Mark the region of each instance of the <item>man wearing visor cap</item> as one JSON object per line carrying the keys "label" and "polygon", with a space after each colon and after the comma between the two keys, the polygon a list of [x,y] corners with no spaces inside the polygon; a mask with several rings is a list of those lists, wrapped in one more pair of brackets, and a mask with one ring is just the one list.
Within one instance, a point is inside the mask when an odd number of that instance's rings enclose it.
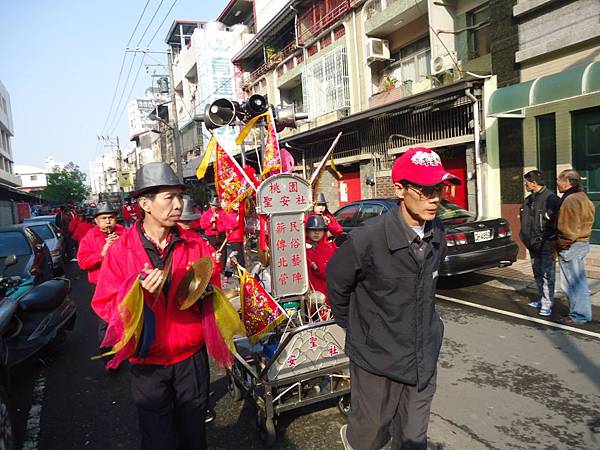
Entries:
{"label": "man wearing visor cap", "polygon": [[347,424],[341,428],[342,441],[347,449],[381,449],[391,438],[393,449],[426,449],[430,407],[436,387],[436,368],[443,337],[443,325],[435,309],[435,294],[439,266],[447,253],[442,223],[436,216],[446,183],[460,184],[459,180],[444,169],[439,156],[429,148],[411,148],[394,162],[392,180],[399,203],[392,210],[354,231],[331,259],[327,269],[327,282],[330,305],[336,322],[347,330],[345,350],[351,361],[351,413]]}

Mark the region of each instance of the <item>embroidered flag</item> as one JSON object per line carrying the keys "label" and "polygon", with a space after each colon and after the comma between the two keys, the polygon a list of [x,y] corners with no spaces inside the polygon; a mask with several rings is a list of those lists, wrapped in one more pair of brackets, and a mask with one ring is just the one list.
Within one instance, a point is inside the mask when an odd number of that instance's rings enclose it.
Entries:
{"label": "embroidered flag", "polygon": [[264,288],[253,276],[243,269],[240,269],[241,273],[240,280],[240,294],[242,317],[246,330],[249,342],[253,344],[257,342],[267,333],[271,331],[281,323],[288,316],[277,302],[266,292]]}
{"label": "embroidered flag", "polygon": [[254,192],[255,188],[248,178],[246,174],[234,158],[232,158],[224,148],[215,139],[216,155],[214,163],[215,185],[220,202],[223,206],[223,210],[229,210],[233,204],[242,201]]}
{"label": "embroidered flag", "polygon": [[265,148],[263,158],[263,169],[261,175],[263,180],[267,178],[271,175],[281,173],[282,167],[281,155],[279,146],[278,137],[274,122],[273,116],[269,110],[266,116],[266,131]]}

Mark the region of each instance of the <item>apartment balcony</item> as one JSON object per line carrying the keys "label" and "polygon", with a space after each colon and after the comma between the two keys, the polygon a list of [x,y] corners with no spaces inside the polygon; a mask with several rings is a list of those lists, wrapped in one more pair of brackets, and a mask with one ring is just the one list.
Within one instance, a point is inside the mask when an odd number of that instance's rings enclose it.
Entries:
{"label": "apartment balcony", "polygon": [[16,187],[21,186],[21,181],[20,177],[10,173],[2,169],[0,169],[0,183],[6,184],[10,186]]}
{"label": "apartment balcony", "polygon": [[413,0],[372,0],[366,8],[367,16],[364,27],[366,35],[373,37],[379,37],[383,38],[427,13],[427,1],[421,0],[417,3]]}
{"label": "apartment balcony", "polygon": [[351,10],[351,4],[350,0],[333,0],[329,2],[313,2],[312,6],[301,15],[298,20],[298,40],[301,45],[308,43],[341,19]]}
{"label": "apartment balcony", "polygon": [[370,108],[373,108],[394,102],[406,97],[408,97],[434,88],[434,85],[430,77],[414,83],[406,82],[390,88],[383,90],[372,95],[369,101]]}

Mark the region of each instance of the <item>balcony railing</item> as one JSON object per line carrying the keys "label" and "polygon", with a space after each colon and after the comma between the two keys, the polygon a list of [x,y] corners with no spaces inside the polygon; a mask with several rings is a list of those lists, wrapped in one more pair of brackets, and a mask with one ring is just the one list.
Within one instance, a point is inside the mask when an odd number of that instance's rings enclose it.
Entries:
{"label": "balcony railing", "polygon": [[307,40],[316,36],[344,16],[350,9],[350,0],[341,0],[339,4],[328,11],[321,18],[316,18],[316,15],[321,13],[320,8],[318,8],[316,3],[299,18],[300,28],[303,29],[299,34],[298,40],[301,45]]}

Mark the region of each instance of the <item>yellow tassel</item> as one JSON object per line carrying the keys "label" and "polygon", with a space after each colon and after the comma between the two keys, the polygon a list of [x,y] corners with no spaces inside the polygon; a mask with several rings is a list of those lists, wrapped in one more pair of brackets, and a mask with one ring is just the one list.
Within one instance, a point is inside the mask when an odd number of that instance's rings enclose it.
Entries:
{"label": "yellow tassel", "polygon": [[210,163],[210,160],[216,148],[216,140],[214,136],[212,136],[209,142],[204,156],[197,169],[196,175],[198,179],[202,179],[205,175],[207,169]]}

